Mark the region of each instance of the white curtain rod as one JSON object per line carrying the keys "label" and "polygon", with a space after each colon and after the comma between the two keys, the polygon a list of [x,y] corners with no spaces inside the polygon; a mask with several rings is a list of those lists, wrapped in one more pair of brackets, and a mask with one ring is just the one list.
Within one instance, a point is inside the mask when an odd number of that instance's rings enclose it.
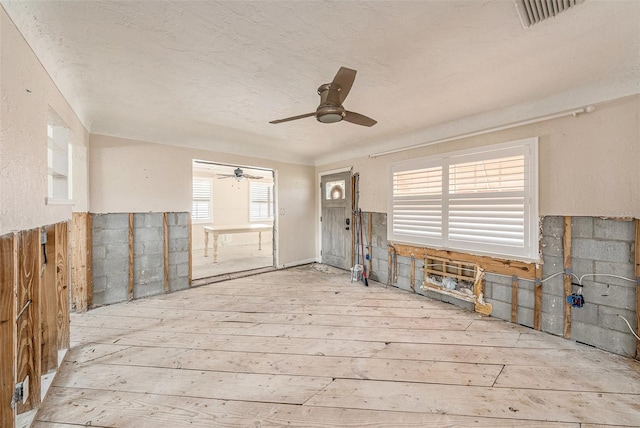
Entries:
{"label": "white curtain rod", "polygon": [[579,109],[568,111],[558,113],[504,125],[464,134],[454,136],[428,142],[401,148],[370,154],[368,158],[373,158],[405,151],[429,146],[443,143],[451,141],[470,137],[477,136],[521,126],[558,118],[570,116],[576,117],[581,114],[595,112],[595,106],[590,105]]}

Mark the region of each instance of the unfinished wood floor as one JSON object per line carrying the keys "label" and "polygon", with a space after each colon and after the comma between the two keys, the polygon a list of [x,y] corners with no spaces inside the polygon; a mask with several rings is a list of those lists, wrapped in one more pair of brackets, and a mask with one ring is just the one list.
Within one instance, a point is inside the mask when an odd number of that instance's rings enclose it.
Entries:
{"label": "unfinished wood floor", "polygon": [[542,427],[640,426],[640,363],[496,319],[487,318],[371,281],[369,288],[351,282],[348,274],[318,264],[249,277],[152,298],[105,307],[71,317],[73,346],[36,418],[36,428],[57,428],[74,426],[111,427],[244,427],[285,426],[324,427],[336,426],[366,427]]}

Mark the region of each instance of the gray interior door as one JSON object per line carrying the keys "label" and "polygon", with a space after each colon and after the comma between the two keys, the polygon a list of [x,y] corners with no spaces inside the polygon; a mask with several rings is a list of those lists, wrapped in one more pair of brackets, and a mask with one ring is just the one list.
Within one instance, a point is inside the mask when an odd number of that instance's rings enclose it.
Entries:
{"label": "gray interior door", "polygon": [[322,208],[321,228],[322,238],[322,262],[329,265],[343,269],[349,269],[351,261],[350,249],[351,243],[351,207],[352,203],[351,186],[351,173],[347,172],[323,176],[321,182]]}

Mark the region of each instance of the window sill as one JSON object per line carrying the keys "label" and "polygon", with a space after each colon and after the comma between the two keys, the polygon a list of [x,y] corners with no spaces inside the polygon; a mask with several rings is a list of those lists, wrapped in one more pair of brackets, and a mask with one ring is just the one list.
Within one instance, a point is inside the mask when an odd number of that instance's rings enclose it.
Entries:
{"label": "window sill", "polygon": [[70,206],[75,205],[75,201],[71,199],[59,199],[47,197],[45,197],[45,205],[53,205]]}

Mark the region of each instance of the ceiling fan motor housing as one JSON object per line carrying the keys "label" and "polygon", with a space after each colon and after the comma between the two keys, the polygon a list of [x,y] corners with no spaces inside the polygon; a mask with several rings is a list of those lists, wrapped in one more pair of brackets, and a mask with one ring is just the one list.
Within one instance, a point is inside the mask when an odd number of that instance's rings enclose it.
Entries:
{"label": "ceiling fan motor housing", "polygon": [[333,123],[341,121],[346,115],[346,111],[341,105],[339,97],[339,93],[341,89],[339,85],[332,83],[322,84],[318,89],[318,93],[321,98],[321,102],[316,111],[316,118],[319,122],[326,123]]}

